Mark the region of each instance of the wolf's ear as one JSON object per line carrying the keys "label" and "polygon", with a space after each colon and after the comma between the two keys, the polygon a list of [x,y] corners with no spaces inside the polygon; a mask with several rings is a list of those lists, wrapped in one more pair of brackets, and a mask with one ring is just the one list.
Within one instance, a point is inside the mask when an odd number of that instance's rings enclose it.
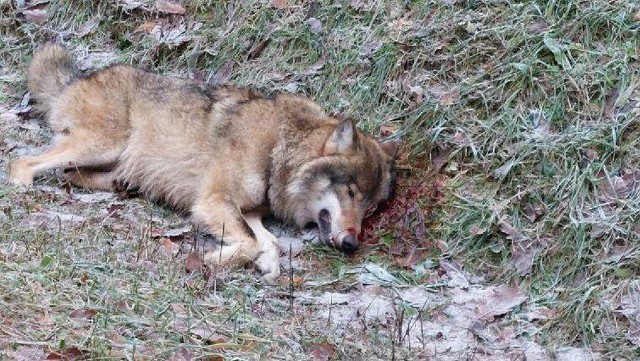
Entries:
{"label": "wolf's ear", "polygon": [[358,136],[354,120],[350,118],[348,118],[339,123],[334,130],[325,143],[323,153],[324,155],[343,154],[349,154],[356,150],[358,145]]}
{"label": "wolf's ear", "polygon": [[387,141],[383,143],[380,143],[380,146],[383,151],[392,159],[394,158],[396,154],[400,144],[400,141],[396,140],[394,141]]}

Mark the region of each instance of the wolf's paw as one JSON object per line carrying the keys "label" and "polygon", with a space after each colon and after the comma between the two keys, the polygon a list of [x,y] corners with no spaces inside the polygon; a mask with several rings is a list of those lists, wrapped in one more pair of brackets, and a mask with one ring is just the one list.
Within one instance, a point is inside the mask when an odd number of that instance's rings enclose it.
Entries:
{"label": "wolf's paw", "polygon": [[9,181],[15,185],[28,187],[32,185],[33,179],[33,173],[23,159],[17,159],[11,164],[10,168]]}
{"label": "wolf's paw", "polygon": [[263,250],[262,252],[254,262],[259,269],[263,275],[263,279],[269,283],[275,283],[280,274],[280,270],[279,253],[277,248],[273,247],[274,248],[269,247],[269,248]]}

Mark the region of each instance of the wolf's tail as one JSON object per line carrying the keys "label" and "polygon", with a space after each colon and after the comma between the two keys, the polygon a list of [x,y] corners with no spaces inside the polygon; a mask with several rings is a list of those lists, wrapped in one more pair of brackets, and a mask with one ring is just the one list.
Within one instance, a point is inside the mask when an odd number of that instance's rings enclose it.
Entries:
{"label": "wolf's tail", "polygon": [[65,48],[59,45],[51,44],[46,44],[37,50],[29,67],[27,76],[28,82],[28,87],[31,92],[31,97],[36,100],[36,110],[47,115],[52,111],[52,103],[60,94],[68,82],[76,76],[77,71],[74,62],[69,53]]}

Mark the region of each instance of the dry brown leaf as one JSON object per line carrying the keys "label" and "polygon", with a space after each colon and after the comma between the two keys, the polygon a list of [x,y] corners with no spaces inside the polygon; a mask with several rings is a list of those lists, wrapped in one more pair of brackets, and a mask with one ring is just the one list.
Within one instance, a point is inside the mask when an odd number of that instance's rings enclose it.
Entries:
{"label": "dry brown leaf", "polygon": [[62,351],[51,351],[49,355],[46,358],[46,360],[75,360],[86,359],[86,351],[83,351],[74,346],[67,348]]}
{"label": "dry brown leaf", "polygon": [[271,2],[272,6],[278,9],[283,9],[289,7],[288,0],[271,0]]}
{"label": "dry brown leaf", "polygon": [[629,197],[640,183],[640,172],[634,171],[630,171],[621,176],[615,176],[608,178],[603,176],[602,181],[599,186],[600,199],[605,202],[620,199],[625,199]]}
{"label": "dry brown leaf", "polygon": [[302,72],[301,75],[308,76],[314,76],[319,70],[323,68],[326,63],[325,59],[320,59],[315,63]]}
{"label": "dry brown leaf", "polygon": [[154,28],[156,27],[157,23],[156,21],[148,21],[138,26],[134,31],[135,33],[142,32],[151,33]]}
{"label": "dry brown leaf", "polygon": [[511,240],[517,242],[523,239],[524,238],[520,232],[512,226],[509,224],[505,222],[501,222],[500,225],[500,229],[506,236],[506,238]]}
{"label": "dry brown leaf", "polygon": [[526,203],[528,204],[525,204],[524,211],[525,215],[532,223],[536,221],[540,216],[544,214],[544,209],[541,205],[534,206],[530,203]]}
{"label": "dry brown leaf", "polygon": [[87,21],[79,27],[76,33],[77,36],[81,38],[93,32],[98,26],[100,22],[100,16],[96,15]]}
{"label": "dry brown leaf", "polygon": [[509,224],[505,222],[500,222],[500,230],[505,234],[507,239],[511,240],[511,257],[513,260],[516,271],[520,276],[524,276],[531,272],[535,259],[536,254],[540,252],[540,242],[524,237],[519,231]]}
{"label": "dry brown leaf", "polygon": [[633,21],[640,22],[640,10],[635,14],[634,19],[635,20]]}
{"label": "dry brown leaf", "polygon": [[439,96],[438,100],[440,104],[445,105],[452,105],[454,104],[460,99],[461,95],[459,90],[460,89],[456,87],[451,90]]}
{"label": "dry brown leaf", "polygon": [[493,294],[486,299],[477,307],[477,315],[480,320],[488,322],[492,322],[495,318],[495,317],[503,315],[511,311],[515,307],[523,303],[527,298],[523,291],[518,288],[505,285],[500,285],[493,290]]}
{"label": "dry brown leaf", "polygon": [[485,233],[486,231],[486,229],[481,228],[477,226],[472,226],[470,229],[470,234],[474,235],[475,236],[481,235]]}
{"label": "dry brown leaf", "polygon": [[178,46],[191,40],[192,39],[190,35],[188,35],[185,23],[183,20],[176,23],[163,22],[159,24],[161,26],[155,26],[149,34],[160,44],[165,44],[171,46]]}
{"label": "dry brown leaf", "polygon": [[397,129],[397,125],[393,124],[384,124],[380,126],[380,133],[381,137],[388,137],[396,133]]}
{"label": "dry brown leaf", "polygon": [[185,268],[187,273],[201,272],[204,266],[204,263],[201,256],[199,254],[195,252],[191,252],[188,256],[186,262]]}
{"label": "dry brown leaf", "polygon": [[613,119],[614,115],[614,113],[615,105],[619,95],[619,88],[614,88],[609,91],[606,95],[604,104],[603,109],[603,117],[607,119]]}
{"label": "dry brown leaf", "polygon": [[360,56],[365,57],[367,57],[375,53],[378,49],[382,47],[383,43],[382,41],[378,40],[371,40],[373,41],[366,42],[360,49]]}
{"label": "dry brown leaf", "polygon": [[177,14],[181,15],[185,14],[186,11],[184,7],[177,3],[169,1],[163,0],[161,0],[156,2],[156,8],[159,12],[169,14]]}
{"label": "dry brown leaf", "polygon": [[629,322],[629,327],[627,333],[627,339],[636,346],[640,346],[640,290],[632,290],[622,297],[620,305],[621,310],[619,312],[626,316]]}
{"label": "dry brown leaf", "polygon": [[335,347],[331,344],[326,341],[320,342],[311,344],[308,348],[308,352],[311,359],[315,361],[326,361],[334,359],[335,355]]}
{"label": "dry brown leaf", "polygon": [[14,350],[10,347],[4,350],[5,354],[3,355],[9,359],[16,360],[39,360],[43,359],[44,355],[44,351],[41,346],[19,346]]}
{"label": "dry brown leaf", "polygon": [[169,361],[189,361],[199,359],[197,356],[188,350],[184,348],[182,348],[168,358]]}
{"label": "dry brown leaf", "polygon": [[40,25],[42,25],[48,21],[48,14],[46,9],[44,8],[38,8],[40,9],[35,9],[23,10],[22,12],[24,15],[27,21]]}
{"label": "dry brown leaf", "polygon": [[540,21],[535,21],[530,24],[527,28],[528,32],[534,35],[536,35],[544,32],[548,30],[549,26],[544,20],[538,20]]}
{"label": "dry brown leaf", "polygon": [[196,336],[205,342],[210,345],[225,344],[229,342],[229,338],[223,335],[214,332],[213,329],[205,326],[201,327],[192,328],[188,331],[192,334]]}
{"label": "dry brown leaf", "polygon": [[91,319],[98,313],[96,310],[83,308],[85,309],[77,309],[71,312],[70,317],[74,319]]}
{"label": "dry brown leaf", "polygon": [[159,242],[167,251],[172,252],[178,247],[174,242],[172,242],[170,238],[166,237],[163,237],[159,239]]}
{"label": "dry brown leaf", "polygon": [[248,55],[248,59],[254,59],[258,57],[266,48],[271,41],[271,39],[270,38],[266,38],[255,45],[253,47],[250,51]]}

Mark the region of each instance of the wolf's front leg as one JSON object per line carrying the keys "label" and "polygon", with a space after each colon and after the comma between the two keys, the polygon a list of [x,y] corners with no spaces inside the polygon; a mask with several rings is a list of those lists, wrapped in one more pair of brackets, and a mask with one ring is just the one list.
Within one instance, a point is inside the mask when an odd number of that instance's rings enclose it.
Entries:
{"label": "wolf's front leg", "polygon": [[272,282],[276,280],[280,274],[280,264],[279,260],[280,254],[280,250],[277,244],[277,238],[265,228],[262,222],[262,215],[259,213],[248,213],[244,215],[246,221],[253,231],[260,247],[260,253],[254,262],[263,273],[265,279]]}
{"label": "wolf's front leg", "polygon": [[[217,237],[223,237],[223,244],[220,249],[209,253],[205,255],[205,261],[216,266],[224,266],[237,267],[242,266],[251,261],[255,261],[264,250],[256,234],[247,222],[236,205],[225,194],[217,192],[210,192],[206,195],[198,198],[192,210],[195,220],[204,225]],[[279,268],[275,270],[269,265],[264,269],[261,263],[257,263],[266,280],[271,281],[278,277]]]}

